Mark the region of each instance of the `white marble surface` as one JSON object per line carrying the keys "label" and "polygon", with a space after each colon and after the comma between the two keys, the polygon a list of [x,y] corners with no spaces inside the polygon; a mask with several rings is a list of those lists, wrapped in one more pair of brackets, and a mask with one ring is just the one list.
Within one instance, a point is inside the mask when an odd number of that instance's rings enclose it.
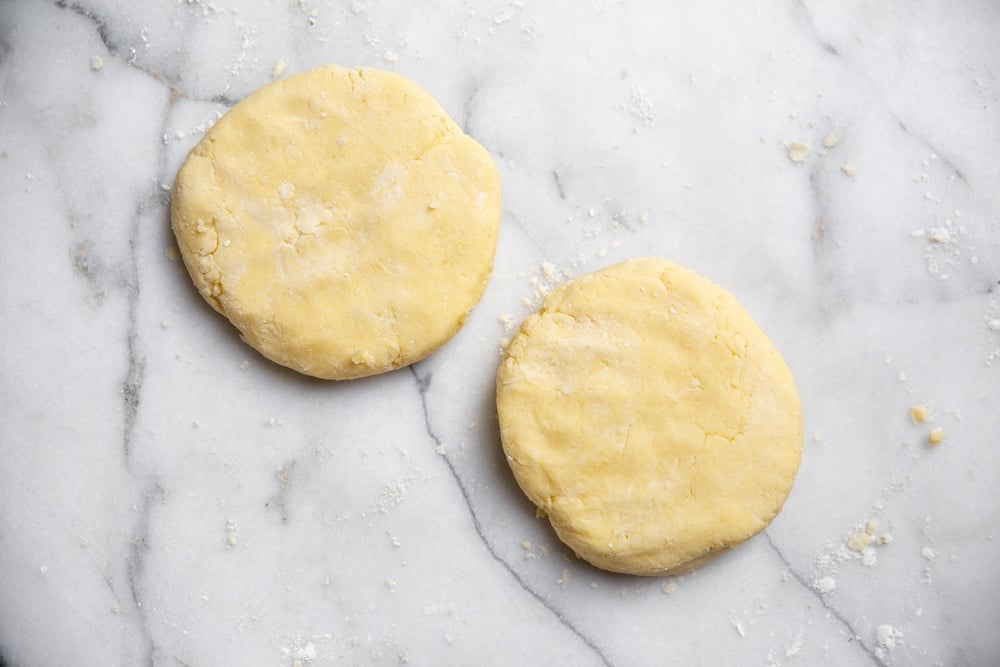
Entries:
{"label": "white marble surface", "polygon": [[[994,539],[1000,515],[1000,5],[995,0],[687,2],[624,1],[348,2],[337,0],[3,0],[0,7],[0,244],[3,435],[0,456],[0,663],[14,667],[62,665],[713,665],[994,665],[1000,663],[1000,542]],[[466,326],[445,348],[413,368],[339,385],[302,378],[261,359],[195,293],[180,262],[170,259],[169,186],[184,154],[222,111],[270,79],[279,60],[286,75],[328,62],[389,68],[421,83],[496,157],[504,182],[504,215],[494,277]],[[767,532],[688,577],[649,579],[607,575],[572,557],[522,497],[500,455],[492,383],[506,314],[516,323],[548,282],[542,263],[577,274],[635,255],[657,255],[686,264],[733,291],[783,351],[801,387],[807,434],[801,472],[784,511]],[[871,519],[891,541],[859,554],[845,543]],[[914,426],[907,411],[916,402],[930,406],[933,422]],[[786,146],[799,141],[811,147],[801,164],[791,161]],[[936,449],[925,441],[932,425],[947,433]]]}

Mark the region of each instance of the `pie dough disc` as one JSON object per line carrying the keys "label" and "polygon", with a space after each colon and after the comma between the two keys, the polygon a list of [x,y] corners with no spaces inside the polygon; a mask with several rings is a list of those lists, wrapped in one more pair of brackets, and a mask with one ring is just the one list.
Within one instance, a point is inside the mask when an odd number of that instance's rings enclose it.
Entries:
{"label": "pie dough disc", "polygon": [[800,461],[802,440],[801,407],[793,378],[777,351],[731,294],[685,268],[657,259],[634,259],[567,282],[550,292],[539,312],[527,317],[507,348],[497,374],[497,403],[502,442],[510,466],[522,490],[549,518],[558,536],[582,558],[604,570],[642,575],[678,574],[697,566],[763,530],[777,514],[790,491]]}
{"label": "pie dough disc", "polygon": [[500,188],[497,168],[488,152],[462,130],[427,92],[400,76],[384,71],[326,66],[266,85],[237,104],[210,129],[179,169],[173,189],[171,220],[182,257],[197,288],[210,305],[236,325],[245,341],[269,359],[308,375],[331,379],[357,378],[390,370],[420,360],[455,335],[482,294],[492,268],[500,219]]}

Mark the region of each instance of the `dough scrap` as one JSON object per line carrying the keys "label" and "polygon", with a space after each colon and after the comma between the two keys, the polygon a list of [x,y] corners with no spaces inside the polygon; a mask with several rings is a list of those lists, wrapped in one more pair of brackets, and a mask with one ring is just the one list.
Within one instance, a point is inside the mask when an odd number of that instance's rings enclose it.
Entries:
{"label": "dough scrap", "polygon": [[801,407],[794,381],[781,356],[732,295],[687,269],[659,259],[636,258],[562,284],[545,299],[539,312],[527,317],[507,348],[497,374],[497,403],[502,443],[509,464],[523,492],[547,515],[559,538],[590,563],[605,570],[642,575],[679,574],[702,564],[764,529],[778,513],[789,493],[799,465],[802,443]]}
{"label": "dough scrap", "polygon": [[172,225],[183,258],[196,287],[209,304],[240,330],[243,340],[271,360],[308,375],[337,380],[367,376],[407,365],[428,355],[454,335],[481,296],[492,269],[500,218],[500,188],[498,171],[488,151],[464,133],[428,93],[403,77],[376,69],[349,69],[330,65],[268,84],[238,103],[222,117],[190,153],[175,178],[171,208]]}

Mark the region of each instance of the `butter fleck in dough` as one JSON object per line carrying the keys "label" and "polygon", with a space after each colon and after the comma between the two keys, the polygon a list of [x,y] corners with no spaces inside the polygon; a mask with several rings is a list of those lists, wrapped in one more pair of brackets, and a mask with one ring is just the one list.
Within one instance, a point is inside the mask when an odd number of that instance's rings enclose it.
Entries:
{"label": "butter fleck in dough", "polygon": [[499,172],[488,152],[464,133],[428,93],[403,77],[383,71],[326,66],[269,84],[231,108],[188,155],[175,180],[171,211],[172,226],[184,261],[200,294],[237,327],[246,342],[270,359],[307,375],[339,380],[366,376],[404,366],[423,358],[452,337],[481,296],[492,268],[500,217]]}
{"label": "butter fleck in dough", "polygon": [[582,558],[604,570],[643,575],[678,574],[696,567],[764,529],[778,513],[789,493],[799,465],[802,441],[801,407],[794,381],[779,353],[733,297],[709,281],[677,265],[659,259],[634,259],[561,284],[545,299],[539,312],[528,317],[508,346],[497,374],[497,402],[502,442],[511,469],[524,492],[549,519],[558,536]]}

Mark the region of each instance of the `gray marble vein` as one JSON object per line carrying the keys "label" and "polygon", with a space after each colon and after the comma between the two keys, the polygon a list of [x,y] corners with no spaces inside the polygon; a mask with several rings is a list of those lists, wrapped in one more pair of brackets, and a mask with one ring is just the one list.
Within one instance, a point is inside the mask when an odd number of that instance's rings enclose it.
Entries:
{"label": "gray marble vein", "polygon": [[[621,664],[884,665],[996,664],[1000,658],[995,490],[1000,483],[1000,197],[995,187],[1000,146],[1000,6],[994,1],[658,3],[648,0],[405,4],[339,0],[7,1],[0,4],[0,400],[0,665],[247,665],[305,667],[333,664]],[[453,340],[412,368],[345,384],[304,379],[259,357],[194,290],[169,228],[170,190],[180,162],[222,113],[260,86],[327,62],[392,69],[424,86],[495,158],[503,183],[503,214],[494,270],[482,299]],[[792,494],[767,532],[684,577],[635,578],[601,572],[573,556],[520,492],[501,453],[493,387],[502,346],[549,289],[570,277],[641,254],[687,264],[734,293],[781,351],[796,378],[805,411],[804,457]],[[908,410],[926,405],[932,420],[915,424]],[[809,146],[801,160],[791,160],[791,144]]]}

